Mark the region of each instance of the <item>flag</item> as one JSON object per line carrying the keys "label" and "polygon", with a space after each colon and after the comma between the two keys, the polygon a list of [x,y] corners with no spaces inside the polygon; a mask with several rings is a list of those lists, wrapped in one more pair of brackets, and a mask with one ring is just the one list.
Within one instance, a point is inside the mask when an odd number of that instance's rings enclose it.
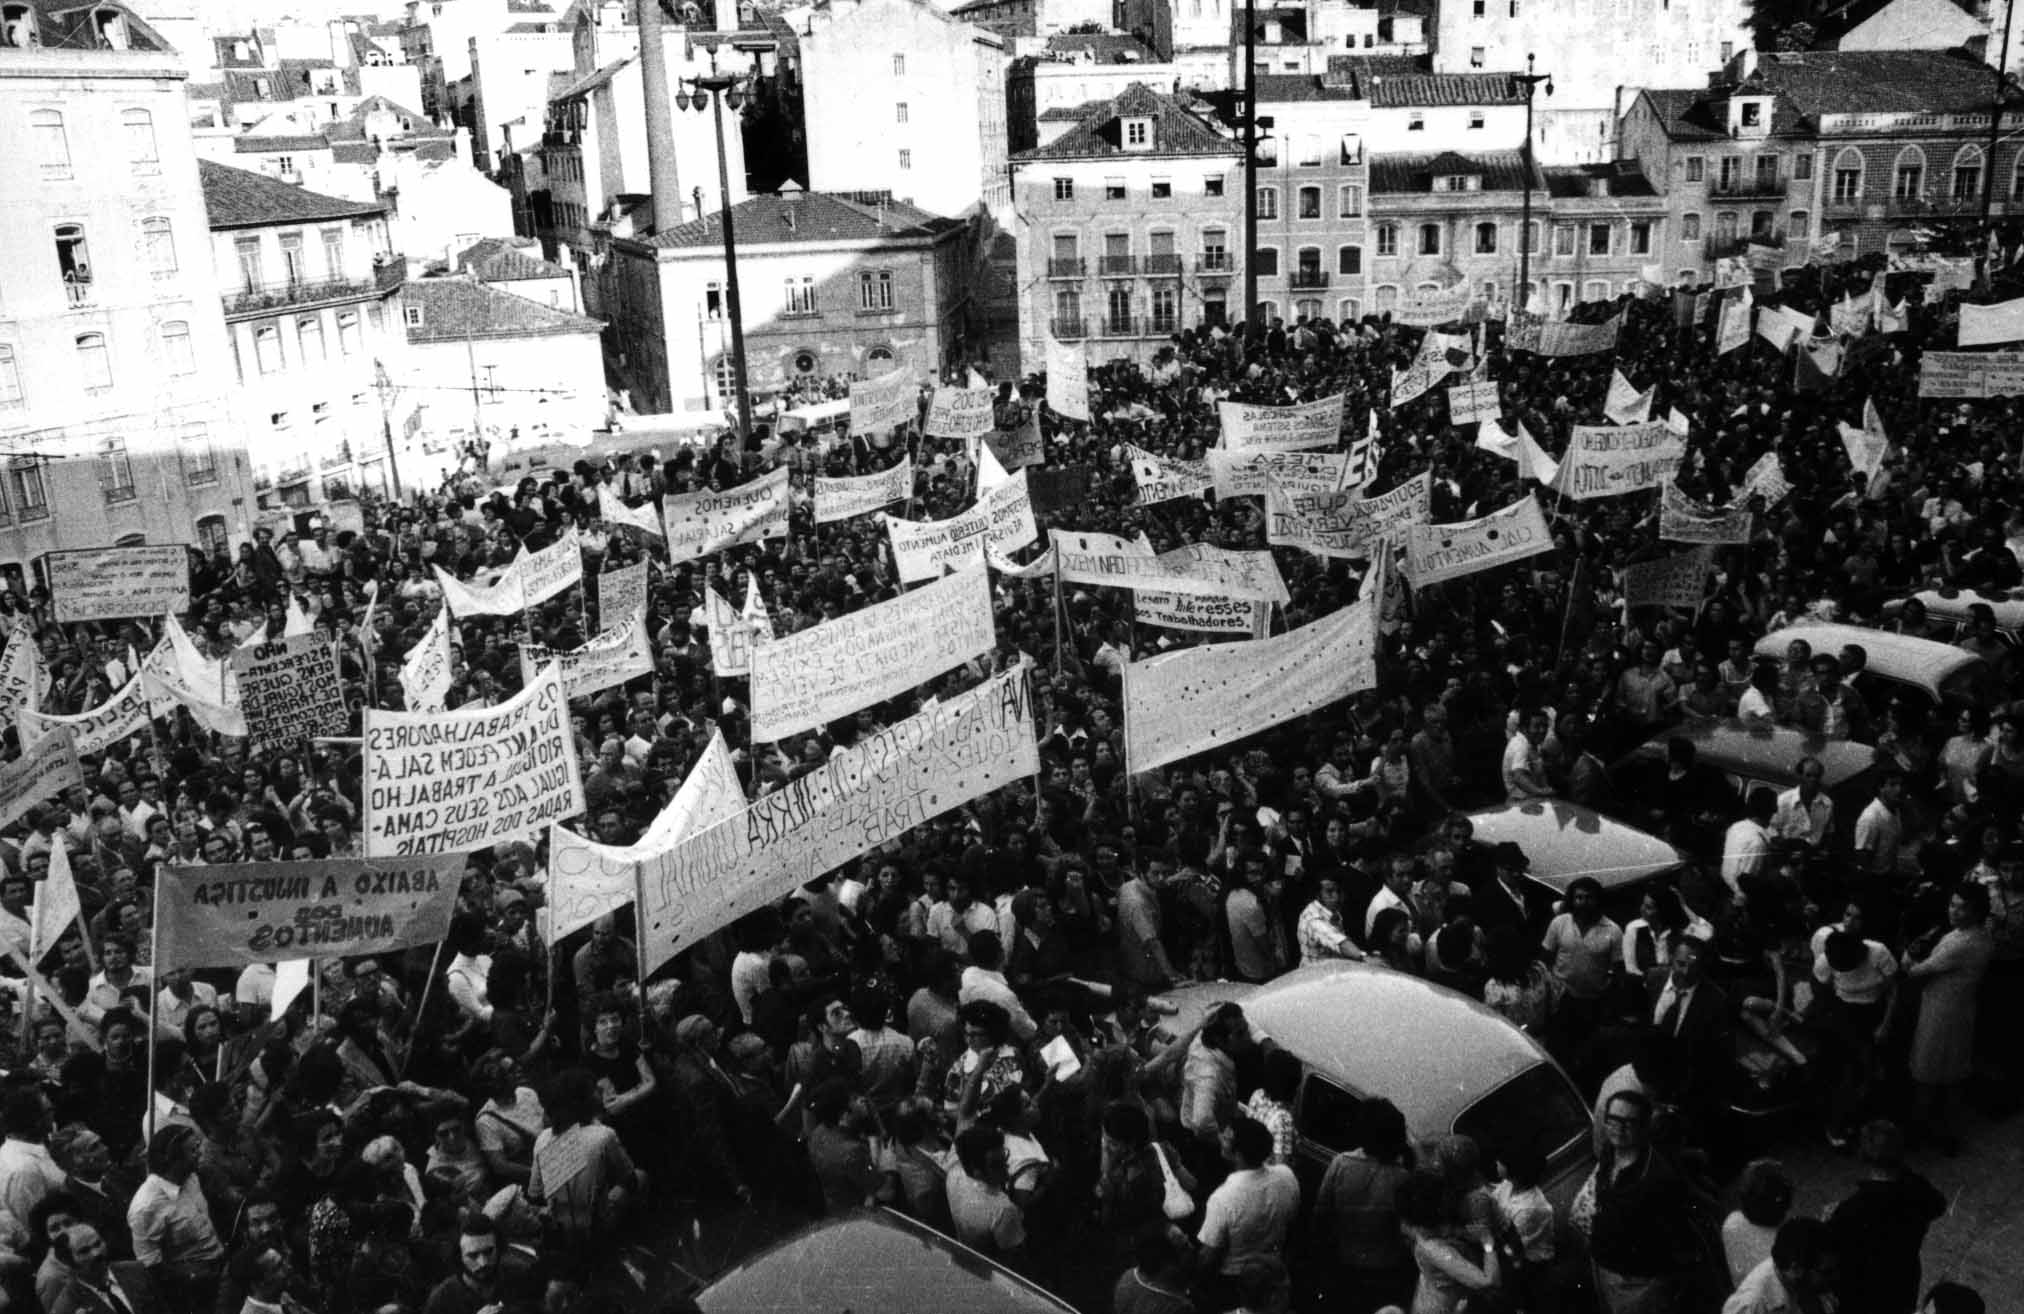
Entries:
{"label": "flag", "polygon": [[609,485],[601,483],[598,487],[598,515],[610,525],[633,528],[657,538],[665,537],[665,528],[650,502],[636,508],[628,507]]}
{"label": "flag", "polygon": [[1374,406],[1368,413],[1366,433],[1363,437],[1350,443],[1347,454],[1348,460],[1342,487],[1345,491],[1359,489],[1375,481],[1381,456],[1378,426]]}
{"label": "flag", "polygon": [[1893,306],[1879,293],[1876,298],[1876,310],[1877,330],[1879,334],[1893,334],[1909,331],[1908,305],[1906,300],[1901,300]]}
{"label": "flag", "polygon": [[976,493],[979,498],[1009,481],[1010,477],[987,441],[980,437],[976,443]]}
{"label": "flag", "polygon": [[303,608],[297,595],[291,592],[287,603],[283,637],[306,636],[314,633],[314,624],[307,611]]}
{"label": "flag", "polygon": [[966,388],[970,390],[983,390],[990,389],[992,385],[973,367],[968,367]]}
{"label": "flag", "polygon": [[1556,482],[1559,471],[1557,463],[1543,451],[1521,420],[1517,425],[1517,441],[1516,445],[1518,472],[1521,481],[1529,479],[1551,487]]}
{"label": "flag", "polygon": [[774,630],[766,607],[757,587],[756,573],[748,571],[748,593],[741,619],[749,628],[751,642],[771,641],[774,637]]}
{"label": "flag", "polygon": [[59,835],[49,848],[49,861],[46,878],[36,891],[30,912],[31,934],[29,959],[32,963],[56,945],[82,908],[66,848]]}
{"label": "flag", "polygon": [[1613,423],[1622,426],[1642,424],[1647,420],[1655,395],[1655,388],[1640,393],[1619,370],[1613,370],[1604,409],[1605,416]]}

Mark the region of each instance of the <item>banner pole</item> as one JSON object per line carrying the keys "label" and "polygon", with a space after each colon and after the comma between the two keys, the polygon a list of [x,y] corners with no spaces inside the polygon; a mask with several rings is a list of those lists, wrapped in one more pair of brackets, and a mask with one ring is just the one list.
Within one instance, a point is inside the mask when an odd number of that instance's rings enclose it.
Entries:
{"label": "banner pole", "polygon": [[[157,1112],[156,1089],[156,1066],[157,1062],[159,999],[155,991],[150,990],[149,1016],[147,1020],[146,1085],[146,1140],[151,1143],[156,1133]],[[159,944],[162,869],[158,867],[156,873],[150,935],[150,944]],[[164,968],[158,960],[154,966]]]}
{"label": "banner pole", "polygon": [[[415,1042],[420,1033],[426,1009],[436,978],[440,971],[442,956],[446,941],[439,940],[432,956],[430,969],[416,1004],[415,1023],[407,1042],[400,1064],[399,1077],[404,1078],[415,1049]],[[316,974],[312,980],[320,980],[320,974]]]}

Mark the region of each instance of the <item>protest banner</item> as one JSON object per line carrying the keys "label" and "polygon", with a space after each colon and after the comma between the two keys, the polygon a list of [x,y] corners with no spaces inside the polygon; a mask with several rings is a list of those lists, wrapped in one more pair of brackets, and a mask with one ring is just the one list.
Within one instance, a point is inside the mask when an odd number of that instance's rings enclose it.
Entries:
{"label": "protest banner", "polygon": [[591,696],[605,689],[654,672],[654,663],[643,615],[638,610],[615,629],[605,630],[576,649],[564,651],[524,640],[519,647],[523,681],[531,683],[542,667],[552,661],[561,668],[565,691],[571,699]]}
{"label": "protest banner", "polygon": [[1851,292],[1829,308],[1830,325],[1834,333],[1849,337],[1860,337],[1867,333],[1871,324],[1872,299],[1856,300]]}
{"label": "protest banner", "polygon": [[928,436],[958,439],[981,438],[992,431],[994,424],[995,389],[987,388],[936,387],[934,391],[923,430]]}
{"label": "protest banner", "polygon": [[789,508],[789,471],[782,466],[746,484],[730,489],[669,496],[664,499],[663,513],[671,565],[713,554],[731,546],[787,536]]}
{"label": "protest banner", "polygon": [[1254,598],[1281,605],[1290,603],[1290,594],[1270,550],[1233,550],[1207,543],[1187,544],[1157,555],[1156,561],[1169,572],[1218,583],[1226,590],[1225,597]]}
{"label": "protest banner", "polygon": [[1028,483],[1031,510],[1035,513],[1049,513],[1078,508],[1087,503],[1091,495],[1092,474],[1089,465],[1078,464],[1056,467],[1032,467],[1022,472]]}
{"label": "protest banner", "polygon": [[1753,278],[1747,259],[1742,256],[1717,257],[1714,269],[1714,287],[1718,291],[1751,285]]}
{"label": "protest banner", "polygon": [[1946,352],[1926,351],[1921,358],[1918,394],[1921,399],[1976,399],[2024,395],[2024,352]]}
{"label": "protest banner", "polygon": [[658,538],[664,534],[663,526],[651,501],[646,501],[637,507],[629,507],[610,484],[599,484],[597,488],[598,517],[612,527],[633,529],[645,535]]}
{"label": "protest banner", "polygon": [[433,618],[427,631],[406,654],[398,675],[403,690],[405,711],[438,713],[446,710],[446,699],[453,682],[454,655],[451,645],[450,612],[442,607]]}
{"label": "protest banner", "polygon": [[1751,510],[1745,505],[1718,510],[1705,507],[1691,499],[1670,478],[1661,487],[1660,537],[1665,540],[1694,544],[1748,544],[1751,532]]}
{"label": "protest banner", "polygon": [[1815,323],[1815,317],[1785,306],[1760,304],[1757,308],[1755,332],[1776,351],[1782,354],[1790,349],[1794,342],[1810,337]]}
{"label": "protest banner", "polygon": [[1301,548],[1318,556],[1357,560],[1368,559],[1383,538],[1402,538],[1408,526],[1426,521],[1431,513],[1431,474],[1425,472],[1384,493],[1367,497],[1352,491],[1308,492],[1268,486],[1265,502],[1268,544]]}
{"label": "protest banner", "polygon": [[1270,406],[1224,401],[1218,403],[1223,450],[1235,452],[1304,450],[1335,445],[1341,435],[1344,397],[1341,393],[1314,401],[1283,406]]}
{"label": "protest banner", "polygon": [[[1059,576],[1063,583],[1154,590],[1162,592],[1275,601],[1285,588],[1274,571],[1270,580],[1247,568],[1231,567],[1220,570],[1212,566],[1194,573],[1162,560],[1141,546],[1111,534],[1057,530],[1050,531]],[[1189,559],[1198,564],[1203,558]]]}
{"label": "protest banner", "polygon": [[1345,453],[1303,452],[1260,452],[1236,453],[1211,448],[1206,457],[1218,498],[1265,495],[1268,480],[1289,491],[1334,492],[1345,489],[1350,459]]}
{"label": "protest banner", "polygon": [[137,672],[124,686],[96,708],[72,716],[43,713],[24,707],[16,714],[19,736],[24,749],[47,734],[66,729],[70,731],[76,752],[81,755],[96,754],[147,728],[149,709],[142,678]]}
{"label": "protest banner", "polygon": [[1230,551],[1210,544],[1192,544],[1157,555],[1158,562],[1172,572],[1216,581],[1231,591],[1229,596],[1217,597],[1138,589],[1134,594],[1135,615],[1139,622],[1171,629],[1265,637],[1272,603],[1284,604],[1290,597],[1270,551]]}
{"label": "protest banner", "polygon": [[1012,471],[1045,464],[1045,451],[1037,407],[1029,416],[1027,421],[1014,430],[987,435],[985,442],[1005,470]]}
{"label": "protest banner", "polygon": [[1837,427],[1852,470],[1868,479],[1874,479],[1884,462],[1889,446],[1887,436],[1880,431],[1860,430],[1840,422]]}
{"label": "protest banner", "polygon": [[815,478],[814,515],[817,523],[829,523],[875,512],[894,502],[907,500],[913,493],[914,473],[911,458],[907,457],[889,469],[865,475],[832,478],[820,475]]}
{"label": "protest banner", "polygon": [[1737,500],[1741,500],[1754,494],[1763,496],[1766,509],[1776,506],[1790,494],[1792,486],[1784,474],[1778,454],[1773,450],[1760,457],[1745,474]]}
{"label": "protest banner", "polygon": [[1965,347],[2001,344],[2024,340],[2024,298],[2017,298],[1993,305],[1978,305],[1963,303],[1959,306],[1958,346]]}
{"label": "protest banner", "polygon": [[1494,423],[1500,418],[1501,406],[1498,385],[1493,382],[1453,384],[1446,389],[1450,424],[1457,426],[1471,424]]}
{"label": "protest banner", "polygon": [[394,859],[346,858],[230,866],[162,866],[155,885],[154,959],[157,971],[237,968],[308,956],[328,960],[385,953],[445,938],[461,886],[463,859],[459,853]]}
{"label": "protest banner", "polygon": [[1528,315],[1525,323],[1516,327],[1506,338],[1506,349],[1524,351],[1547,357],[1570,357],[1612,351],[1616,345],[1622,318],[1619,314],[1598,325],[1543,321]]}
{"label": "protest banner", "polygon": [[336,652],[330,642],[312,635],[288,636],[274,642],[242,646],[232,654],[231,665],[238,678],[242,704],[249,735],[259,747],[276,751],[301,751],[308,739],[345,735],[351,722]]}
{"label": "protest banner", "polygon": [[576,531],[572,526],[555,544],[532,553],[523,548],[512,566],[520,578],[523,608],[537,606],[559,595],[582,580],[582,547]]}
{"label": "protest banner", "polygon": [[1716,350],[1718,355],[1724,355],[1745,345],[1749,339],[1754,300],[1747,287],[1722,299],[1717,321]]}
{"label": "protest banner", "polygon": [[742,812],[747,803],[722,732],[717,730],[671,801],[664,807],[637,844],[613,847],[593,842],[560,825],[550,828],[547,903],[540,913],[542,939],[552,944],[634,901],[641,858],[669,850],[683,839]]}
{"label": "protest banner", "polygon": [[640,956],[644,971],[652,972],[690,944],[938,815],[1036,773],[1039,763],[1027,666],[1022,665],[906,720],[872,733],[730,818],[640,863]]}
{"label": "protest banner", "polygon": [[1664,421],[1649,421],[1629,426],[1574,425],[1569,447],[1560,459],[1554,489],[1579,501],[1652,489],[1673,475],[1684,456],[1684,444]]}
{"label": "protest banner", "polygon": [[939,521],[916,522],[883,515],[899,579],[905,584],[940,579],[947,568],[960,568],[988,551],[1007,556],[1031,544],[1039,535],[1033,518],[1034,506],[1026,482],[1037,471],[1023,470],[983,496],[970,511]]}
{"label": "protest banner", "polygon": [[185,610],[190,606],[188,550],[179,544],[54,551],[44,556],[55,620],[62,623],[161,615]]}
{"label": "protest banner", "polygon": [[1552,551],[1555,545],[1536,498],[1529,493],[1516,503],[1483,517],[1464,522],[1413,525],[1407,530],[1402,571],[1415,590]]}
{"label": "protest banner", "polygon": [[1650,418],[1650,410],[1655,397],[1655,388],[1640,393],[1619,370],[1613,371],[1604,407],[1605,418],[1621,427],[1642,424]]}
{"label": "protest banner", "polygon": [[1471,284],[1462,278],[1449,288],[1426,292],[1400,293],[1390,313],[1393,324],[1425,328],[1462,321],[1469,308],[1472,297]]}
{"label": "protest banner", "polygon": [[602,631],[612,628],[648,605],[649,579],[649,562],[643,559],[631,565],[600,573],[597,577],[598,629]]}
{"label": "protest banner", "polygon": [[6,829],[22,819],[37,803],[57,796],[70,787],[83,784],[83,776],[72,734],[66,729],[58,729],[27,744],[17,760],[0,765],[0,829]]}
{"label": "protest banner", "polygon": [[176,706],[182,706],[201,727],[216,734],[247,736],[248,728],[236,677],[224,662],[200,656],[172,615],[165,619],[165,636],[141,663],[140,674],[151,717],[171,717]]}
{"label": "protest banner", "polygon": [[516,565],[491,573],[481,582],[468,583],[458,580],[432,564],[431,569],[442,593],[444,605],[452,615],[460,619],[485,616],[512,616],[523,610],[521,579]]}
{"label": "protest banner", "polygon": [[852,433],[867,438],[918,418],[918,387],[902,368],[875,379],[850,381],[850,423]]}
{"label": "protest banner", "polygon": [[1191,461],[1159,456],[1127,443],[1125,450],[1138,491],[1138,505],[1147,506],[1174,499],[1196,496],[1213,488],[1215,481],[1207,461]]}
{"label": "protest banner", "polygon": [[996,639],[991,593],[984,562],[974,559],[954,575],[863,610],[847,613],[756,647],[751,660],[752,734],[757,740],[774,741],[815,728],[902,693],[994,648]]}
{"label": "protest banner", "polygon": [[1425,334],[1418,351],[1405,370],[1392,373],[1388,405],[1394,409],[1419,398],[1456,370],[1466,368],[1472,355],[1470,338],[1463,334],[1449,335],[1431,329]]}
{"label": "protest banner", "polygon": [[19,709],[37,706],[42,690],[40,654],[32,633],[23,628],[14,628],[8,639],[4,657],[0,657],[0,728],[14,724]]}
{"label": "protest banner", "polygon": [[1703,546],[1655,560],[1630,564],[1625,570],[1624,597],[1626,607],[1648,606],[1698,608],[1705,596],[1707,577],[1711,566],[1712,548]]}
{"label": "protest banner", "polygon": [[1050,338],[1047,345],[1046,404],[1058,415],[1087,422],[1091,419],[1088,390],[1087,366],[1084,350],[1079,344],[1065,344]]}
{"label": "protest banner", "polygon": [[584,801],[561,671],[552,665],[515,697],[492,707],[431,714],[365,711],[363,777],[366,800],[362,830],[367,857],[463,852],[534,835],[550,823],[583,810]]}
{"label": "protest banner", "polygon": [[700,620],[708,634],[712,668],[719,677],[748,675],[750,668],[751,652],[756,643],[770,637],[770,627],[763,637],[714,587],[705,585],[704,590],[705,605]]}
{"label": "protest banner", "polygon": [[1126,771],[1133,773],[1154,770],[1204,752],[1222,750],[1271,726],[1299,717],[1376,683],[1376,614],[1373,602],[1363,600],[1284,634],[1251,641],[1201,646],[1127,663],[1122,674]]}
{"label": "protest banner", "polygon": [[1140,624],[1182,631],[1241,635],[1254,638],[1265,637],[1269,623],[1271,604],[1260,601],[1136,590],[1134,594],[1134,619]]}

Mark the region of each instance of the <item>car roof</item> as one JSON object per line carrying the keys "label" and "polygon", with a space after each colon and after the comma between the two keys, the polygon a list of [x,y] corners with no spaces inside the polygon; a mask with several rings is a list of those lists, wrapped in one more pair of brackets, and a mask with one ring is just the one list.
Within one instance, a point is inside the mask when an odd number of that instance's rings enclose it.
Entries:
{"label": "car roof", "polygon": [[1941,696],[1941,684],[1958,671],[1982,659],[1974,654],[1941,642],[1852,625],[1825,623],[1801,623],[1777,630],[1760,638],[1755,647],[1756,656],[1781,659],[1793,639],[1804,639],[1817,654],[1837,655],[1844,646],[1855,644],[1865,649],[1868,673],[1921,688],[1938,700]]}
{"label": "car roof", "polygon": [[1446,1134],[1469,1107],[1514,1076],[1549,1060],[1537,1042],[1492,1010],[1452,990],[1389,968],[1344,961],[1308,965],[1254,988],[1221,982],[1179,988],[1164,997],[1179,1005],[1176,1022],[1187,1026],[1216,1003],[1235,998],[1253,1028],[1324,1076],[1360,1095],[1385,1097],[1398,1106],[1415,1136]]}
{"label": "car roof", "polygon": [[1969,590],[1950,590],[1925,590],[1914,595],[1931,616],[1951,622],[1967,622],[1969,608],[1978,603],[1990,605],[1999,628],[2012,631],[2024,629],[2024,601],[1999,595],[1989,595]]}
{"label": "car roof", "polygon": [[694,1297],[702,1314],[821,1314],[843,1310],[877,1314],[1076,1314],[1071,1306],[978,1253],[912,1219],[884,1209],[855,1212],[823,1220],[759,1252],[713,1282]]}
{"label": "car roof", "polygon": [[1605,892],[1640,882],[1685,863],[1685,854],[1663,839],[1579,804],[1554,798],[1495,806],[1468,815],[1478,844],[1517,843],[1529,861],[1531,878],[1563,894],[1576,877],[1589,876],[1601,884]]}
{"label": "car roof", "polygon": [[1796,763],[1804,756],[1818,757],[1824,769],[1823,787],[1832,790],[1875,766],[1875,749],[1870,746],[1814,735],[1788,726],[1745,727],[1735,720],[1683,725],[1645,741],[1618,763],[1619,768],[1632,760],[1665,759],[1670,739],[1683,738],[1694,744],[1698,762],[1753,779],[1788,785],[1797,783]]}

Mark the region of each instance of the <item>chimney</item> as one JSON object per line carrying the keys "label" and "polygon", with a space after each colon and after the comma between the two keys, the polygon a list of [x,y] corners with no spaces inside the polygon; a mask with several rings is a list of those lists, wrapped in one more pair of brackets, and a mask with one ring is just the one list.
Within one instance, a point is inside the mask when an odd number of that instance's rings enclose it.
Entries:
{"label": "chimney", "polygon": [[638,23],[654,226],[657,231],[670,229],[681,222],[681,195],[672,126],[673,108],[664,42],[661,0],[638,0]]}

